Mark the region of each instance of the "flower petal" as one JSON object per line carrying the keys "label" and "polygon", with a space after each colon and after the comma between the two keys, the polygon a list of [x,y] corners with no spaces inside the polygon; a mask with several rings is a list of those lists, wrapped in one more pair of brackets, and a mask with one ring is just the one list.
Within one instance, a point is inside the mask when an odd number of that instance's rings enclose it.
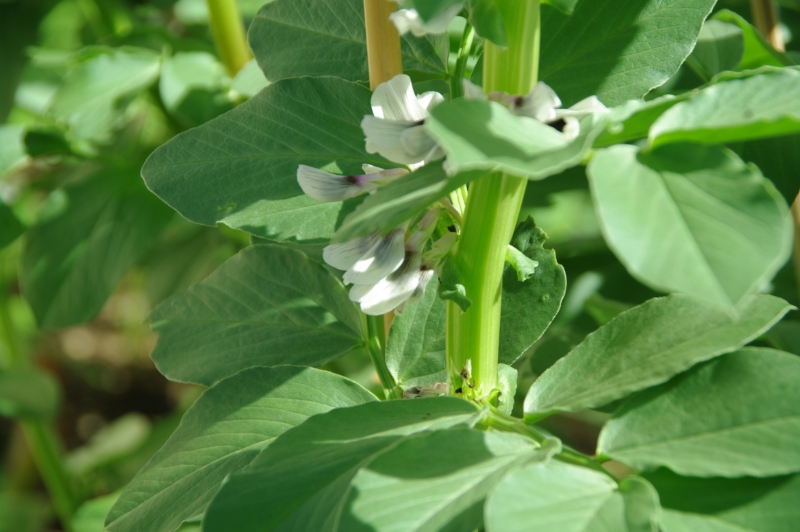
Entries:
{"label": "flower petal", "polygon": [[426,153],[411,154],[403,147],[402,136],[407,129],[417,127],[414,122],[389,120],[382,119],[367,115],[362,119],[361,126],[366,138],[366,149],[368,153],[378,153],[391,161],[401,164],[411,164],[420,162],[424,160]]}
{"label": "flower petal", "polygon": [[401,9],[391,14],[389,18],[395,25],[398,31],[401,35],[411,31],[415,36],[420,37],[426,34],[438,34],[446,32],[451,21],[461,11],[462,5],[456,5],[448,8],[437,16],[426,22],[421,18],[418,12],[414,9]]}
{"label": "flower petal", "polygon": [[377,188],[379,183],[374,182],[382,178],[379,173],[355,176],[340,176],[305,165],[299,165],[297,172],[298,183],[305,194],[321,202],[331,202],[342,201]]}
{"label": "flower petal", "polygon": [[384,236],[380,237],[374,245],[347,270],[343,277],[343,283],[348,284],[370,284],[378,282],[399,268],[403,263],[405,256],[405,226],[400,226]]}
{"label": "flower petal", "polygon": [[341,243],[331,244],[327,246],[323,249],[323,260],[331,266],[340,270],[347,270],[351,267],[373,247],[380,237],[377,233],[373,234]]}
{"label": "flower petal", "polygon": [[428,270],[421,271],[421,255],[416,252],[406,252],[405,259],[401,267],[392,274],[373,285],[354,285],[350,292],[350,299],[359,302],[364,313],[370,315],[381,315],[391,311],[410,298],[416,291]]}
{"label": "flower petal", "polygon": [[444,101],[444,97],[440,93],[433,91],[429,91],[424,93],[417,96],[419,104],[426,110],[426,113],[428,113],[437,105]]}
{"label": "flower petal", "polygon": [[374,116],[388,120],[408,121],[417,122],[426,118],[428,114],[424,107],[420,104],[413,90],[411,79],[406,74],[400,74],[388,81],[380,84],[375,90],[372,96],[371,101]]}
{"label": "flower petal", "polygon": [[462,83],[464,94],[464,99],[483,100],[487,100],[487,96],[481,87],[473,83],[467,78],[462,79]]}
{"label": "flower petal", "polygon": [[403,131],[400,138],[401,144],[409,159],[413,159],[413,162],[434,160],[429,157],[431,153],[437,146],[436,142],[427,132],[424,126],[413,126]]}
{"label": "flower petal", "polygon": [[532,118],[546,123],[556,119],[556,109],[561,106],[561,101],[553,90],[545,82],[538,82],[534,87],[522,100],[522,102],[516,112],[518,115]]}

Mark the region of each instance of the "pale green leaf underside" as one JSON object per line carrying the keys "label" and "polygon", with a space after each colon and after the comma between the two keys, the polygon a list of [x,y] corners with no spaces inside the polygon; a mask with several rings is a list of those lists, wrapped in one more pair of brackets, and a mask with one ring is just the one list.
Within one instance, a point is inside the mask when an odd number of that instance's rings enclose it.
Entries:
{"label": "pale green leaf underside", "polygon": [[800,528],[800,507],[796,503],[800,497],[800,475],[763,478],[742,477],[733,479],[680,477],[664,468],[645,476],[657,488],[663,508],[661,526],[667,532],[794,532]]}
{"label": "pale green leaf underside", "polygon": [[650,142],[654,145],[685,141],[709,143],[726,143],[800,133],[800,71],[792,69],[775,69],[759,75],[726,81],[709,86],[690,99],[671,108],[654,123],[649,134]]}
{"label": "pale green leaf underside", "polygon": [[796,387],[800,376],[800,358],[783,352],[766,349],[747,348],[719,358],[661,386],[644,392],[628,401],[603,428],[598,443],[598,452],[637,468],[667,467],[682,475],[705,477],[714,476],[731,477],[748,476],[763,477],[800,472],[800,448],[796,445],[800,434],[800,388]]}
{"label": "pale green leaf underside", "polygon": [[656,491],[644,481],[635,477],[623,483],[621,492],[613,480],[602,473],[553,461],[548,463],[532,464],[508,476],[489,497],[486,507],[487,532],[525,532],[534,530],[538,532],[652,532],[658,507]]}
{"label": "pale green leaf underside", "polygon": [[261,532],[277,529],[310,530],[320,531],[353,530],[339,526],[343,513],[349,511],[346,502],[352,492],[350,487],[357,473],[384,452],[422,431],[443,430],[460,425],[471,425],[476,419],[477,411],[473,405],[457,398],[430,398],[375,403],[337,410],[311,418],[297,427],[286,432],[268,447],[243,471],[230,477],[208,509],[204,522],[205,532]]}
{"label": "pale green leaf underside", "polygon": [[547,6],[542,7],[542,33],[539,77],[556,91],[566,106],[570,106],[580,100],[595,94],[609,107],[631,99],[637,99],[669,79],[678,69],[693,48],[703,22],[717,0],[581,0],[577,5],[572,15],[567,15]]}
{"label": "pale green leaf underside", "polygon": [[757,168],[744,164],[736,155],[723,147],[692,144],[675,144],[661,147],[648,152],[639,152],[635,146],[620,145],[597,152],[587,170],[598,216],[606,241],[633,276],[656,290],[685,292],[718,304],[730,306],[749,293],[761,289],[788,258],[791,244],[791,229],[786,204],[771,184],[765,180]]}
{"label": "pale green leaf underside", "polygon": [[288,429],[301,423],[310,416],[328,411],[334,408],[348,407],[377,400],[371,393],[346,378],[321,370],[288,366],[270,368],[258,367],[242,371],[210,388],[185,414],[180,425],[164,445],[125,489],[105,521],[109,532],[172,532],[185,520],[203,512],[226,476],[242,469],[269,443]]}
{"label": "pale green leaf underside", "polygon": [[277,245],[256,245],[245,249],[224,264],[203,281],[161,303],[150,316],[154,329],[159,332],[159,340],[152,357],[160,371],[170,379],[208,385],[248,367],[288,364],[318,365],[343,354],[362,342],[360,319],[341,282],[322,266],[298,251]]}
{"label": "pale green leaf underside", "polygon": [[[300,76],[335,76],[352,81],[365,81],[369,80],[363,0],[276,0],[262,7],[249,29],[248,39],[257,61],[268,79],[273,81]],[[447,34],[430,35],[420,38],[409,33],[401,37],[401,52],[404,70],[415,70],[444,77],[447,73],[446,61],[448,48]]]}
{"label": "pale green leaf underside", "polygon": [[581,133],[576,139],[571,140],[554,128],[531,118],[515,116],[505,107],[495,102],[472,100],[459,100],[438,105],[432,112],[432,116],[426,122],[426,128],[447,154],[445,167],[449,174],[473,170],[500,170],[531,179],[541,179],[558,173],[579,163],[603,128],[591,116],[581,120]]}
{"label": "pale green leaf underside", "polygon": [[362,173],[362,164],[367,163],[386,168],[392,165],[377,155],[367,155],[360,123],[365,114],[371,114],[370,91],[360,85],[336,77],[288,79],[274,83],[235,109],[196,128],[178,135],[156,150],[145,163],[142,174],[149,188],[171,206],[191,221],[212,226],[219,222],[268,239],[319,242],[328,240],[345,215],[359,200],[345,202],[321,203],[305,195],[297,182],[296,174],[299,163],[342,174],[352,175]]}
{"label": "pale green leaf underside", "polygon": [[737,313],[682,295],[672,295],[651,300],[618,316],[590,335],[576,348],[541,375],[529,390],[525,403],[525,414],[540,414],[556,411],[574,411],[602,406],[639,390],[659,384],[698,363],[738,349],[763,334],[793,307],[781,299],[766,295],[757,296]]}

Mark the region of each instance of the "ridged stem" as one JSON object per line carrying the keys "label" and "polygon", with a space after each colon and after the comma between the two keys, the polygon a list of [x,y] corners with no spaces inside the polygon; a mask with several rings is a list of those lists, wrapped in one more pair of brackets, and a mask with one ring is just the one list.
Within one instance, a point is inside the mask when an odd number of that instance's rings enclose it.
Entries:
{"label": "ridged stem", "polygon": [[[527,181],[509,174],[495,173],[475,181],[471,186],[464,216],[465,220],[455,257],[456,265],[472,306],[464,313],[455,303],[447,302],[447,357],[449,393],[454,394],[460,392],[478,399],[487,397],[497,385],[497,378],[503,270],[507,246],[514,231]],[[484,56],[484,88],[485,92],[500,91],[521,95],[527,94],[536,82],[538,73],[540,18],[539,0],[498,0],[506,25],[508,47],[502,48],[487,41]],[[469,366],[474,389],[462,390],[463,375]]]}

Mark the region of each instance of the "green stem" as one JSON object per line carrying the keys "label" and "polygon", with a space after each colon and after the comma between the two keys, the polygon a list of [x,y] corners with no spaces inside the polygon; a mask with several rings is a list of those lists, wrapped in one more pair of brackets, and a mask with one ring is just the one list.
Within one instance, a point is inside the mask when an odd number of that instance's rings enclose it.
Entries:
{"label": "green stem", "polygon": [[[53,506],[65,532],[72,532],[72,517],[77,504],[71,489],[69,476],[61,459],[61,448],[56,435],[49,426],[39,420],[20,421],[31,454],[52,500]],[[27,362],[22,353],[21,345],[8,308],[5,286],[0,286],[0,333],[6,345],[9,356],[4,362],[5,368],[23,365]]]}
{"label": "green stem", "polygon": [[214,39],[219,56],[231,76],[235,76],[249,60],[251,56],[244,32],[244,28],[236,0],[207,0],[211,27]]}
{"label": "green stem", "polygon": [[21,425],[27,441],[29,448],[52,501],[53,506],[65,532],[72,532],[72,518],[76,505],[70,484],[70,480],[61,460],[61,451],[55,435],[50,427],[39,421],[22,421]]}
{"label": "green stem", "polygon": [[467,22],[465,26],[464,31],[459,49],[453,74],[451,78],[451,99],[455,99],[463,96],[463,89],[462,80],[465,76],[467,64],[472,48],[475,34],[472,26]]}
{"label": "green stem", "polygon": [[[465,221],[455,257],[455,263],[472,306],[464,313],[455,303],[447,302],[447,354],[449,389],[452,394],[462,387],[462,373],[469,364],[474,385],[473,394],[478,399],[485,397],[496,387],[499,342],[502,286],[502,276],[506,252],[517,221],[527,181],[509,174],[495,173],[475,181],[471,186],[464,215]],[[507,26],[508,47],[501,48],[487,41],[484,56],[484,88],[485,92],[500,91],[521,95],[527,94],[536,82],[538,71],[540,21],[540,0],[497,0]]]}
{"label": "green stem", "polygon": [[402,398],[402,393],[398,387],[386,363],[385,356],[385,333],[384,316],[367,316],[361,312],[362,324],[362,329],[365,335],[365,341],[367,345],[367,350],[372,361],[384,390],[386,399],[398,399]]}

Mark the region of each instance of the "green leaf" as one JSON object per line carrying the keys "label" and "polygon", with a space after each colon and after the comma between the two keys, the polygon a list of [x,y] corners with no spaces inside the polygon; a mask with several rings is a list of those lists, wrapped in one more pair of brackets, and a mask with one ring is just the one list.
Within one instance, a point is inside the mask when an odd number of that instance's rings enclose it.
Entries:
{"label": "green leaf", "polygon": [[118,492],[89,500],[82,504],[76,511],[72,519],[72,532],[104,532],[104,521],[107,514],[119,496]]}
{"label": "green leaf", "polygon": [[554,251],[543,247],[547,236],[530,217],[518,227],[512,239],[512,245],[530,259],[538,263],[535,273],[527,281],[519,282],[515,268],[506,263],[503,278],[503,289],[501,310],[499,362],[510,365],[539,339],[552,322],[559,310],[566,290],[566,275],[563,267],[557,263]]}
{"label": "green leaf", "polygon": [[41,326],[47,328],[65,327],[90,320],[99,312],[108,297],[125,274],[146,252],[172,217],[172,213],[144,187],[138,177],[129,170],[107,169],[81,184],[63,190],[64,208],[28,230],[21,261],[20,276],[22,290]]}
{"label": "green leaf", "polygon": [[517,272],[517,280],[522,283],[532,277],[535,272],[538,262],[531,259],[513,246],[509,245],[506,252],[506,261]]}
{"label": "green leaf", "polygon": [[672,295],[651,300],[620,315],[587,337],[579,346],[557,362],[535,381],[525,399],[525,414],[531,419],[556,411],[575,411],[602,406],[641,390],[662,383],[698,363],[739,349],[771,328],[793,307],[781,299],[766,295],[757,296],[737,313],[682,295]]}
{"label": "green leaf", "polygon": [[735,24],[724,22],[715,18],[710,18],[703,26],[697,40],[695,48],[687,59],[687,63],[696,71],[701,78],[707,81],[720,72],[735,70],[740,63],[744,52],[744,41],[742,29]]}
{"label": "green leaf", "polygon": [[663,508],[661,525],[665,532],[696,532],[700,531],[719,532],[789,532],[800,529],[800,508],[796,503],[800,495],[800,476],[787,476],[764,478],[743,478],[735,479],[713,478],[704,479],[678,476],[664,468],[644,476],[657,488]]}
{"label": "green leaf", "polygon": [[585,0],[578,3],[572,15],[567,15],[547,6],[542,7],[542,25],[541,54],[539,77],[554,89],[567,107],[585,98],[595,94],[608,106],[619,105],[627,100],[640,98],[672,77],[692,50],[703,23],[717,0]]}
{"label": "green leaf", "polygon": [[792,69],[765,69],[761,74],[717,83],[704,89],[688,100],[669,109],[651,127],[649,137],[652,145],[660,145],[673,142],[689,141],[707,143],[726,143],[800,133],[800,71]]}
{"label": "green leaf", "polygon": [[404,0],[402,3],[403,6],[408,5],[412,6],[419,14],[422,19],[426,22],[445,12],[448,8],[459,5],[464,3],[464,0]]}
{"label": "green leaf", "polygon": [[588,174],[597,213],[606,241],[631,274],[640,281],[656,290],[685,292],[729,307],[748,293],[762,289],[787,259],[791,245],[791,231],[785,203],[778,193],[756,168],[745,164],[732,152],[722,147],[693,144],[675,144],[644,152],[631,145],[621,145],[598,151],[588,166]]}
{"label": "green leaf", "polygon": [[196,128],[178,135],[155,151],[145,163],[142,174],[149,188],[184,216],[194,222],[212,226],[219,222],[258,236],[275,240],[327,241],[343,217],[358,200],[351,200],[346,203],[321,203],[304,195],[295,175],[300,163],[344,174],[360,174],[364,162],[387,169],[393,165],[380,157],[366,153],[360,123],[364,115],[371,113],[369,90],[360,85],[335,78],[298,78],[274,83],[240,106]]}
{"label": "green leaf", "polygon": [[187,290],[166,300],[155,308],[150,317],[154,329],[159,332],[159,341],[151,356],[159,370],[170,379],[208,385],[248,367],[288,364],[317,365],[334,359],[362,343],[360,319],[341,282],[323,266],[298,251],[276,245],[255,245],[247,248],[225,263],[206,279]]}
{"label": "green leaf", "polygon": [[[298,530],[350,530],[337,527],[342,515],[351,511],[352,505],[347,504],[351,486],[359,471],[388,449],[397,446],[417,433],[473,424],[477,421],[478,411],[474,405],[457,398],[442,397],[370,403],[349,408],[343,408],[309,418],[302,424],[286,432],[260,453],[244,471],[231,476],[214,499],[205,516],[203,526],[205,532],[261,532],[281,527]],[[402,464],[405,469],[414,462]]]}
{"label": "green leaf", "polygon": [[794,63],[786,54],[776,51],[766,40],[756,28],[749,23],[740,15],[727,9],[723,9],[713,15],[712,19],[737,25],[741,29],[744,43],[744,50],[741,60],[736,69],[741,70],[754,69],[763,66],[790,66]]}
{"label": "green leaf", "polygon": [[656,388],[646,391],[626,402],[601,431],[597,452],[638,468],[665,466],[682,475],[707,477],[772,476],[800,471],[800,449],[796,444],[800,431],[800,389],[796,386],[800,375],[800,358],[780,351],[749,348],[721,357]]}
{"label": "green leaf", "polygon": [[542,0],[542,4],[548,4],[554,7],[564,13],[570,14],[574,11],[575,7],[579,0]]}
{"label": "green leaf", "polygon": [[109,134],[117,125],[129,101],[139,92],[153,84],[158,77],[160,68],[160,55],[145,48],[122,47],[117,49],[105,48],[90,49],[85,58],[66,75],[53,100],[48,113],[68,126],[71,134],[76,138],[105,142],[110,140]]}
{"label": "green leaf", "polygon": [[501,47],[507,46],[506,24],[501,11],[496,0],[469,0],[469,22],[474,27],[477,34],[482,37]]}
{"label": "green leaf", "polygon": [[608,530],[619,532],[650,532],[655,530],[659,507],[657,493],[646,481],[637,477],[629,478],[619,486],[607,475],[588,469],[553,461],[545,463],[534,463],[508,476],[489,497],[486,507],[487,532],[519,532],[535,530],[539,532],[597,532]]}
{"label": "green leaf", "polygon": [[166,109],[191,125],[199,125],[233,108],[233,104],[228,99],[226,94],[231,83],[222,64],[211,54],[204,52],[181,52],[165,60],[159,83],[159,92]]}
{"label": "green leaf", "polygon": [[466,429],[427,433],[406,440],[378,457],[367,466],[359,470],[352,482],[348,505],[336,529],[346,531],[365,529],[374,530],[428,531],[441,530],[476,530],[483,522],[483,504],[487,495],[505,475],[527,462],[548,460],[550,451],[536,451],[528,440],[517,435],[497,432],[489,433]]}
{"label": "green leaf", "polygon": [[12,209],[0,200],[0,250],[1,250],[16,240],[25,231],[25,227],[14,213]]}
{"label": "green leaf", "polygon": [[115,420],[95,433],[86,444],[71,452],[64,462],[69,471],[74,475],[82,477],[112,463],[129,457],[142,448],[152,433],[152,425],[147,417],[137,412],[129,412]]}
{"label": "green leaf", "polygon": [[453,302],[458,305],[462,312],[467,311],[472,304],[471,300],[466,294],[466,288],[460,274],[455,264],[451,254],[443,264],[440,278],[440,282],[438,288],[438,295],[441,299]]}
{"label": "green leaf", "polygon": [[251,59],[236,75],[231,82],[231,88],[238,93],[248,98],[255,96],[256,94],[270,83],[265,77],[258,65],[255,59]]}
{"label": "green leaf", "polygon": [[791,206],[800,191],[800,182],[797,171],[800,166],[800,134],[745,142],[737,151],[743,159],[758,166],[765,176],[771,180],[782,194],[787,203]]}
{"label": "green leaf", "polygon": [[516,116],[507,108],[495,102],[472,100],[456,100],[437,105],[425,123],[426,128],[447,154],[445,168],[449,174],[472,170],[500,170],[531,179],[541,179],[561,172],[580,163],[596,138],[602,133],[604,122],[602,118],[586,117],[581,120],[581,133],[573,141],[554,128],[534,119]]}
{"label": "green leaf", "polygon": [[647,137],[650,128],[655,121],[667,110],[692,96],[690,91],[677,96],[668,94],[649,101],[637,100],[632,100],[612,109],[609,118],[610,123],[606,130],[595,142],[594,147],[603,147]]}
{"label": "green leaf", "polygon": [[[251,24],[248,34],[248,40],[256,58],[267,79],[272,81],[301,76],[335,76],[352,81],[364,81],[369,80],[363,0],[276,0],[263,6]],[[415,70],[443,77],[448,73],[446,63],[448,48],[447,34],[430,35],[420,38],[407,34],[401,37],[401,53],[405,70]]]}
{"label": "green leaf", "polygon": [[218,383],[204,393],[185,414],[178,429],[125,489],[106,519],[107,529],[111,532],[133,531],[172,532],[185,520],[203,512],[227,475],[237,472],[249,464],[256,455],[287,429],[299,425],[310,416],[339,408],[377,401],[372,394],[346,378],[321,370],[288,366],[270,368],[258,367],[244,370]]}
{"label": "green leaf", "polygon": [[430,163],[408,175],[382,186],[372,193],[350,214],[346,218],[336,233],[334,241],[341,242],[363,236],[375,231],[393,228],[421,214],[435,203],[460,187],[485,175],[485,171],[463,172],[449,178],[442,168],[441,163]]}
{"label": "green leaf", "polygon": [[21,367],[0,372],[0,415],[10,417],[28,419],[50,420],[56,417],[60,406],[61,394],[58,385],[53,377],[37,369]]}
{"label": "green leaf", "polygon": [[20,124],[2,124],[0,127],[0,177],[19,164],[25,161],[27,157],[24,140],[26,133],[26,127]]}
{"label": "green leaf", "polygon": [[432,384],[446,381],[445,364],[445,330],[446,314],[444,301],[437,296],[438,281],[433,278],[429,283],[421,300],[404,308],[402,313],[394,318],[389,333],[386,346],[386,363],[397,383],[404,388]]}

